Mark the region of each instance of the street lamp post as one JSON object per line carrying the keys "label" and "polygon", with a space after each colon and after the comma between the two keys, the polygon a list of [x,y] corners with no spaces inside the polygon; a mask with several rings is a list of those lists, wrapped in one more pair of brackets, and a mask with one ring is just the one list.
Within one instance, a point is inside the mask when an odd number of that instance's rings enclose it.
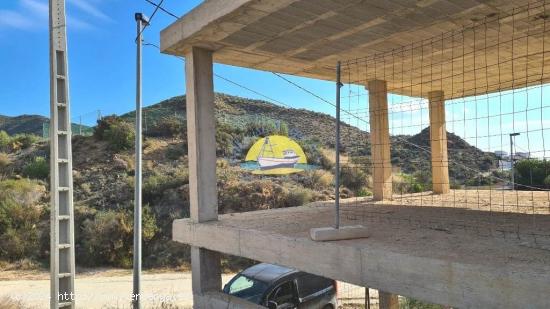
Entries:
{"label": "street lamp post", "polygon": [[519,136],[521,134],[519,133],[511,133],[510,136],[510,153],[511,171],[511,178],[512,190],[515,190],[515,183],[514,164],[514,158],[513,147],[513,143],[515,139],[515,136]]}
{"label": "street lamp post", "polygon": [[132,300],[134,309],[140,309],[140,297],[141,270],[142,262],[141,257],[142,205],[142,168],[141,164],[142,158],[142,72],[142,35],[144,27],[148,24],[148,18],[141,13],[136,13],[135,18],[137,25],[137,34],[136,43],[137,47],[136,78],[136,97],[135,148],[135,186],[134,209],[134,237],[133,260],[133,293]]}

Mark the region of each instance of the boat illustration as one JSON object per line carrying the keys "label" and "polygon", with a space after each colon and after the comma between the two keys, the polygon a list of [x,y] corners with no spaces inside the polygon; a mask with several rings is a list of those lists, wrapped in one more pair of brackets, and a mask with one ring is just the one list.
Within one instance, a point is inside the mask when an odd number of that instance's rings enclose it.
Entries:
{"label": "boat illustration", "polygon": [[[273,146],[270,142],[268,137],[266,137],[258,156],[257,161],[261,169],[263,170],[279,168],[294,168],[299,159],[299,157],[294,150],[288,149],[283,151],[283,157],[279,158],[274,156]],[[266,155],[266,153],[271,154],[271,156]]]}

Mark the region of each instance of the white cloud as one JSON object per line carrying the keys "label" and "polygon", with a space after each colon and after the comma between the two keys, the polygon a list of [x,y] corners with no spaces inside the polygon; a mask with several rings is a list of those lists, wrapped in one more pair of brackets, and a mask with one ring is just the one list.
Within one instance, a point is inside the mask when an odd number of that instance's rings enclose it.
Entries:
{"label": "white cloud", "polygon": [[28,17],[22,14],[12,10],[0,10],[0,29],[5,27],[10,28],[14,28],[18,29],[25,30],[33,28],[34,24]]}
{"label": "white cloud", "polygon": [[[47,28],[49,16],[49,8],[47,0],[18,0],[19,7],[8,10],[0,10],[0,30],[7,28],[29,31],[43,30]],[[91,17],[95,18],[99,18],[105,21],[110,21],[110,18],[88,2],[84,0],[68,0],[73,4],[82,12]],[[67,16],[67,25],[70,29],[81,30],[86,30],[95,29],[94,24],[69,13]]]}
{"label": "white cloud", "polygon": [[69,0],[69,3],[73,5],[82,11],[96,18],[98,18],[104,21],[111,21],[112,19],[96,7],[89,2],[85,0]]}
{"label": "white cloud", "polygon": [[40,2],[35,0],[21,0],[21,3],[22,7],[32,12],[35,16],[43,19],[47,19],[49,14],[49,11],[48,4],[44,2]]}

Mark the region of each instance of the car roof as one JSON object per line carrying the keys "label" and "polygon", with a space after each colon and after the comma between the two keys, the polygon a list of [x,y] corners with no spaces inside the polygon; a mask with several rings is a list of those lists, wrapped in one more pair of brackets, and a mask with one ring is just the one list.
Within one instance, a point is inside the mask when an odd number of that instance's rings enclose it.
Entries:
{"label": "car roof", "polygon": [[244,270],[240,273],[247,277],[255,279],[263,282],[270,283],[290,274],[294,273],[298,273],[298,271],[294,269],[272,264],[264,263],[260,263]]}

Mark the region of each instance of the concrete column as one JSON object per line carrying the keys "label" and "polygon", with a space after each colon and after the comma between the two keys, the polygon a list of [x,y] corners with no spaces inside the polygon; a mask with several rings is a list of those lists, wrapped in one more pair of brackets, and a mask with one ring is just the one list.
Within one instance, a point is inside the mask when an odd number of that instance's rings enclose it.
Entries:
{"label": "concrete column", "polygon": [[186,55],[186,101],[189,173],[190,216],[193,221],[198,222],[217,220],[218,216],[216,172],[216,152],[213,77],[213,71],[212,52],[204,49],[193,47]]}
{"label": "concrete column", "polygon": [[[213,67],[212,52],[204,49],[193,47],[186,55],[186,102],[188,149],[189,176],[190,214],[192,221],[199,223],[218,220],[216,169],[216,152],[213,77]],[[212,291],[221,291],[221,266],[220,253],[192,246],[191,251],[192,275],[192,286],[193,294],[197,295]],[[195,304],[195,308],[200,308],[201,304]]]}
{"label": "concrete column", "polygon": [[381,291],[379,291],[379,308],[382,309],[399,309],[399,306],[398,295],[385,292]]}
{"label": "concrete column", "polygon": [[445,101],[443,91],[432,91],[428,93],[429,105],[430,129],[431,153],[432,179],[433,193],[440,194],[448,193],[450,189],[448,167],[448,160],[447,141],[445,119]]}
{"label": "concrete column", "polygon": [[213,291],[217,292],[221,291],[222,282],[221,279],[221,274],[220,253],[196,247],[191,247],[192,288],[193,294],[202,294],[206,292]]}
{"label": "concrete column", "polygon": [[368,82],[367,88],[369,93],[370,127],[372,160],[373,166],[373,196],[374,200],[379,200],[390,199],[392,195],[392,170],[390,156],[390,148],[389,127],[388,114],[387,91],[387,82],[380,80],[372,80]]}

